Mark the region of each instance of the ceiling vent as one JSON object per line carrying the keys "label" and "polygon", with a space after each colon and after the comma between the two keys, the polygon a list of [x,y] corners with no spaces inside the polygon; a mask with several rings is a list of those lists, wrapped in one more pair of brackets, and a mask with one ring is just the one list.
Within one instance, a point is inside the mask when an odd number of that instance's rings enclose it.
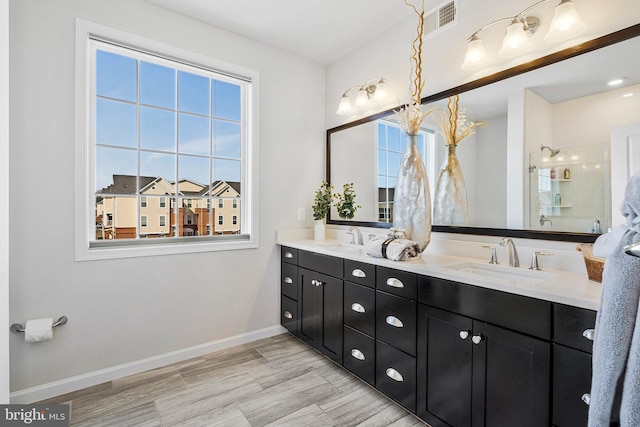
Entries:
{"label": "ceiling vent", "polygon": [[425,13],[425,27],[424,32],[425,36],[430,36],[440,32],[444,29],[457,23],[458,21],[458,0],[451,0],[445,2],[439,6]]}

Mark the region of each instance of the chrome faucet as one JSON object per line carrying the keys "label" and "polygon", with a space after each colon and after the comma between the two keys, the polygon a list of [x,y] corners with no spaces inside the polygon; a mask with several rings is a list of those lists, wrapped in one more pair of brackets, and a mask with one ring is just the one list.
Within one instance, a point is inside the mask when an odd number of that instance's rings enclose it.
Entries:
{"label": "chrome faucet", "polygon": [[551,219],[545,217],[544,214],[542,214],[540,215],[540,219],[539,221],[541,226],[544,226],[545,222],[549,222],[551,226],[552,224],[553,226]]}
{"label": "chrome faucet", "polygon": [[352,243],[358,245],[364,245],[363,238],[361,231],[356,227],[352,225],[349,229],[347,234],[351,234],[352,236]]}
{"label": "chrome faucet", "polygon": [[500,242],[500,246],[507,246],[509,250],[509,267],[520,267],[518,255],[515,244],[511,238],[504,237]]}

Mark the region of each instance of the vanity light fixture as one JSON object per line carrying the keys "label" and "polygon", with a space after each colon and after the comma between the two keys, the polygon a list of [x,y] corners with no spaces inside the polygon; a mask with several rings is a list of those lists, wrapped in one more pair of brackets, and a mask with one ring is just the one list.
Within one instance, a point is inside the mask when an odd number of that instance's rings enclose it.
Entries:
{"label": "vanity light fixture", "polygon": [[[360,86],[355,86],[348,89],[343,93],[336,113],[340,115],[351,115],[358,111],[364,110],[381,103],[387,98],[387,87],[384,78],[375,78],[377,79],[372,79]],[[358,89],[354,102],[354,104],[352,104],[349,94],[353,89]]]}
{"label": "vanity light fixture", "polygon": [[[498,23],[510,21],[501,48],[497,55],[501,57],[514,57],[522,54],[529,50],[532,46],[529,39],[540,27],[540,19],[534,16],[527,16],[528,12],[548,0],[542,0],[535,3],[513,17],[499,19],[488,24],[473,33],[468,39],[469,41],[464,61],[461,68],[465,70],[474,70],[486,66],[490,61],[482,42],[478,35],[482,31]],[[545,37],[545,41],[554,42],[568,40],[582,33],[586,28],[586,24],[582,22],[574,4],[573,0],[561,0],[554,10],[554,15],[551,22],[549,30]]]}

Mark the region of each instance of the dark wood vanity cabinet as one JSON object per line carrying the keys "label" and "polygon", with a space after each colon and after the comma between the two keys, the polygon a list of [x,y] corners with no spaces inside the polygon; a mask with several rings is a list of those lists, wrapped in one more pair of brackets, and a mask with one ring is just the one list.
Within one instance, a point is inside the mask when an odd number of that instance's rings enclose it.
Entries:
{"label": "dark wood vanity cabinet", "polygon": [[[434,427],[445,426],[544,426],[549,424],[550,402],[551,344],[546,340],[517,331],[516,327],[522,323],[521,313],[535,312],[542,322],[550,323],[551,304],[518,296],[438,279],[422,277],[420,285],[421,296],[419,308],[418,335],[418,397],[417,414]],[[484,312],[496,300],[504,300],[503,314]],[[446,286],[454,297],[438,298],[441,288]],[[519,308],[524,310],[520,313],[504,313]],[[485,322],[484,318],[490,318],[500,325]],[[550,334],[541,330],[543,337]]]}
{"label": "dark wood vanity cabinet", "polygon": [[553,354],[553,425],[557,427],[573,427],[586,426],[588,417],[588,405],[592,374],[592,350],[595,327],[596,312],[579,308],[554,303]]}
{"label": "dark wood vanity cabinet", "polygon": [[297,336],[299,332],[298,299],[298,273],[297,260],[298,250],[293,248],[281,247],[281,267],[280,284],[281,290],[281,308],[280,312],[281,320],[281,325]]}

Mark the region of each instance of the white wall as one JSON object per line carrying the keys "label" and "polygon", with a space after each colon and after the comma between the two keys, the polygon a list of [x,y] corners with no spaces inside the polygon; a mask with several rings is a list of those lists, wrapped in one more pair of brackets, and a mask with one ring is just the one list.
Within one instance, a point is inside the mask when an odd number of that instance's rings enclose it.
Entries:
{"label": "white wall", "polygon": [[[0,203],[0,210],[0,404],[9,403],[9,277],[9,242],[8,238],[9,228],[9,207],[7,203]],[[0,129],[0,177],[1,193],[6,195],[9,191],[9,75],[9,5],[8,0],[0,0],[0,123],[4,124]]]}
{"label": "white wall", "polygon": [[[10,217],[10,302],[12,323],[34,318],[68,315],[69,323],[57,329],[53,341],[26,345],[17,334],[11,334],[11,389],[13,393],[71,377],[268,328],[279,332],[279,253],[275,241],[277,227],[311,226],[311,205],[315,188],[320,184],[324,169],[324,105],[309,103],[304,100],[324,98],[324,67],[301,59],[154,6],[140,0],[20,0],[11,2],[10,19],[11,124],[10,135]],[[259,180],[260,184],[260,248],[253,250],[99,261],[74,262],[74,245],[74,45],[76,16],[260,72]],[[307,222],[296,221],[296,207],[306,207]],[[286,108],[291,105],[304,105],[304,108]]]}
{"label": "white wall", "polygon": [[[531,39],[533,46],[531,53],[517,59],[499,59],[497,55],[506,25],[498,24],[480,33],[489,55],[495,55],[495,62],[484,69],[475,72],[462,70],[460,66],[464,58],[468,38],[474,31],[497,19],[514,15],[532,4],[532,0],[512,0],[468,1],[460,0],[459,23],[439,34],[426,38],[424,48],[423,65],[426,82],[423,96],[436,93],[567,47],[629,26],[640,22],[640,3],[636,0],[576,1],[576,7],[588,28],[578,39],[564,43],[548,43],[543,40],[557,2],[550,1],[535,8],[531,13],[541,18],[541,28]],[[326,124],[328,128],[351,121],[355,118],[335,115],[335,110],[341,95],[346,88],[360,84],[374,77],[383,77],[387,79],[389,87],[398,93],[399,104],[407,101],[409,83],[410,49],[417,21],[415,15],[411,17],[381,36],[368,42],[329,66],[327,70],[326,111]],[[427,2],[427,9],[441,2],[433,0]]]}

